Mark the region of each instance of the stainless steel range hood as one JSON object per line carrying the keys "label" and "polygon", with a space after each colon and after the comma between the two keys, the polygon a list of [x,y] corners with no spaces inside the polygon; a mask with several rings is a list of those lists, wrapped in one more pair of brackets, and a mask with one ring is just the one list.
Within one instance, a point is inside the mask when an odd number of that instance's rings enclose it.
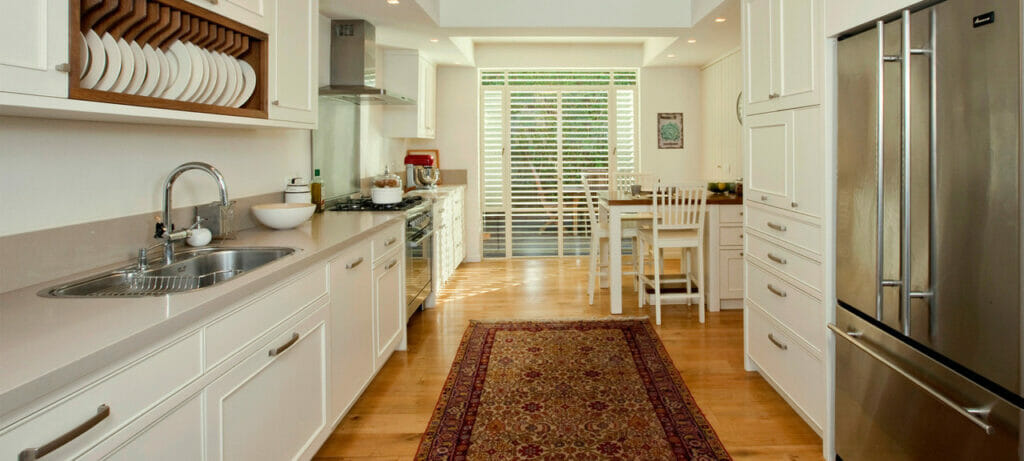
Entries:
{"label": "stainless steel range hood", "polygon": [[416,104],[414,99],[400,95],[389,94],[385,89],[378,87],[375,63],[376,52],[375,39],[375,26],[363,20],[331,20],[330,85],[319,88],[319,96],[337,99],[357,104],[384,104],[405,105]]}

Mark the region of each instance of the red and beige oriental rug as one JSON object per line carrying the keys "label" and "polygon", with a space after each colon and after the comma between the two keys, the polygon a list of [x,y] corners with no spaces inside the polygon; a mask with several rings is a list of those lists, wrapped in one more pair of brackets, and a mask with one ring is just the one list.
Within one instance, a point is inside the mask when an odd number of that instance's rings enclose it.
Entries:
{"label": "red and beige oriental rug", "polygon": [[685,385],[659,339],[647,319],[608,320],[493,322],[473,321],[465,333],[436,408],[419,447],[416,460],[508,460],[531,459],[575,460],[617,459],[636,460],[726,460],[731,459]]}

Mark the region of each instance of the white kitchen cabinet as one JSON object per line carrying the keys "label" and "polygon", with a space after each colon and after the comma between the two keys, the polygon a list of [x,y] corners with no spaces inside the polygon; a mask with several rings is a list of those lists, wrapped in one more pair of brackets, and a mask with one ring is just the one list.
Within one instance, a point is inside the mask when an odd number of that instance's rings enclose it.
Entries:
{"label": "white kitchen cabinet", "polygon": [[742,134],[742,121],[738,112],[743,83],[742,56],[738,50],[701,69],[701,112],[703,119],[701,123],[704,179],[708,181],[733,181],[743,175]]}
{"label": "white kitchen cabinet", "polygon": [[[313,125],[316,121],[317,88],[318,30],[319,0],[267,0],[271,13],[269,17],[272,22],[270,37],[269,99],[271,103],[268,109],[268,115],[270,119],[291,121]],[[253,3],[261,0],[246,0]]]}
{"label": "white kitchen cabinet", "polygon": [[332,422],[346,412],[372,378],[375,370],[375,355],[373,328],[373,294],[371,288],[373,281],[371,247],[367,244],[357,244],[339,255],[328,263],[330,278],[330,291],[337,294],[331,297],[330,307],[331,379],[331,393],[330,418]]}
{"label": "white kitchen cabinet", "polygon": [[206,390],[206,460],[290,460],[310,457],[318,448],[314,443],[327,426],[327,393],[329,376],[327,370],[328,307],[323,306],[304,318],[208,386]]}
{"label": "white kitchen cabinet", "polygon": [[66,98],[68,94],[68,73],[57,68],[68,63],[69,52],[68,47],[69,41],[68,30],[69,2],[65,0],[5,1],[0,19],[0,92],[5,92]]}
{"label": "white kitchen cabinet", "polygon": [[[268,10],[273,7],[272,3],[279,0],[185,0],[191,3],[246,25],[265,32],[270,30],[268,19],[274,16]],[[290,6],[296,0],[286,0]]]}
{"label": "white kitchen cabinet", "polygon": [[721,292],[720,297],[724,299],[735,300],[742,300],[744,293],[744,261],[742,249],[724,249],[719,252],[718,278],[721,282],[720,288]]}
{"label": "white kitchen cabinet", "polygon": [[390,105],[385,107],[385,131],[389,137],[400,138],[420,138],[433,139],[435,135],[436,102],[436,66],[414,50],[388,50],[384,56],[384,88],[391,94],[415,99],[415,105]]}
{"label": "white kitchen cabinet", "polygon": [[385,255],[373,268],[373,283],[375,342],[375,369],[379,370],[387,360],[393,351],[397,349],[404,338],[405,326],[407,318],[405,309],[404,284],[404,253],[400,248]]}
{"label": "white kitchen cabinet", "polygon": [[744,294],[743,275],[743,205],[708,205],[708,214],[705,224],[706,243],[704,249],[704,258],[706,262],[707,297],[708,311],[715,312],[724,309],[741,309]]}
{"label": "white kitchen cabinet", "polygon": [[742,17],[743,46],[746,81],[744,88],[744,114],[756,114],[818,104],[820,96],[822,80],[823,41],[822,28],[823,15],[822,0],[743,0]]}
{"label": "white kitchen cabinet", "polygon": [[750,116],[745,119],[744,146],[748,171],[744,186],[747,200],[819,218],[823,214],[824,178],[822,170],[824,155],[820,141],[820,109],[816,106],[803,109],[775,112]]}
{"label": "white kitchen cabinet", "polygon": [[201,396],[196,395],[151,426],[145,429],[131,440],[105,457],[104,461],[134,461],[138,460],[159,461],[200,460],[204,458],[203,432],[203,412]]}

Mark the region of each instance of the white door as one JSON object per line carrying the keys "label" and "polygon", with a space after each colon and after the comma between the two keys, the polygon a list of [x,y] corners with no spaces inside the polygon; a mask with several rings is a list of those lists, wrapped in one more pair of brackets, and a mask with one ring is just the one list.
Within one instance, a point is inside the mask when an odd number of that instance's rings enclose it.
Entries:
{"label": "white door", "polygon": [[201,395],[196,395],[149,427],[127,443],[106,457],[105,460],[130,461],[138,460],[157,461],[203,460],[203,412]]}
{"label": "white door", "polygon": [[68,72],[57,70],[58,66],[68,64],[69,54],[68,50],[69,36],[68,32],[69,4],[68,0],[34,0],[30,1],[5,1],[0,14],[0,91],[5,92],[66,98],[68,94]]}
{"label": "white door", "polygon": [[275,11],[270,17],[274,24],[270,36],[270,99],[269,118],[276,120],[285,120],[311,124],[315,123],[317,63],[318,0],[273,0],[268,2]]}
{"label": "white door", "polygon": [[[319,448],[313,444],[326,426],[327,390],[326,358],[328,313],[326,307],[322,307],[276,338],[206,388],[207,460],[266,460],[270,461],[307,459]],[[280,352],[270,355],[271,350]]]}
{"label": "white door", "polygon": [[331,344],[331,404],[329,416],[333,423],[354,402],[365,385],[373,377],[375,355],[373,333],[372,282],[373,284],[371,245],[358,245],[344,252],[329,263],[331,302],[330,306]]}
{"label": "white door", "polygon": [[746,117],[745,122],[746,135],[744,144],[747,157],[748,172],[745,187],[745,195],[747,200],[779,207],[789,208],[788,200],[790,193],[789,186],[791,182],[789,177],[791,170],[790,166],[792,143],[792,112],[775,112]]}
{"label": "white door", "polygon": [[749,113],[753,112],[755,108],[754,104],[768,102],[775,89],[773,77],[773,65],[775,50],[773,46],[775,21],[774,20],[775,0],[745,0],[744,5],[744,51],[746,59],[745,72],[747,77],[744,98]]}
{"label": "white door", "polygon": [[742,249],[723,249],[719,251],[719,267],[720,299],[742,299],[744,296],[744,262]]}
{"label": "white door", "polygon": [[374,288],[374,308],[376,331],[376,369],[381,368],[402,339],[406,319],[405,312],[404,281],[404,254],[401,250],[385,257],[373,270]]}
{"label": "white door", "polygon": [[[778,23],[780,23],[778,44],[780,48],[777,54],[779,62],[779,72],[777,88],[780,98],[791,98],[798,95],[813,93],[816,88],[817,58],[815,51],[821,38],[816,35],[818,23],[815,19],[820,14],[817,10],[819,0],[785,0],[779,2]],[[787,108],[816,102],[811,100],[804,102],[786,102]]]}
{"label": "white door", "polygon": [[821,142],[820,131],[820,109],[816,106],[811,108],[794,111],[793,170],[792,175],[793,181],[790,207],[794,211],[817,217],[821,217],[823,213],[824,199],[824,189],[823,162],[825,153]]}

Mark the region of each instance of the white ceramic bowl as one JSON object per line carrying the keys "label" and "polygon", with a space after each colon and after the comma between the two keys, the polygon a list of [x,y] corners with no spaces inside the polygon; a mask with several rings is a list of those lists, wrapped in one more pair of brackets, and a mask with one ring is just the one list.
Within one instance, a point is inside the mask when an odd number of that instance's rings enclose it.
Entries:
{"label": "white ceramic bowl", "polygon": [[280,230],[289,229],[296,227],[310,219],[315,210],[316,206],[311,203],[270,203],[256,205],[252,207],[252,211],[259,222],[269,227]]}

